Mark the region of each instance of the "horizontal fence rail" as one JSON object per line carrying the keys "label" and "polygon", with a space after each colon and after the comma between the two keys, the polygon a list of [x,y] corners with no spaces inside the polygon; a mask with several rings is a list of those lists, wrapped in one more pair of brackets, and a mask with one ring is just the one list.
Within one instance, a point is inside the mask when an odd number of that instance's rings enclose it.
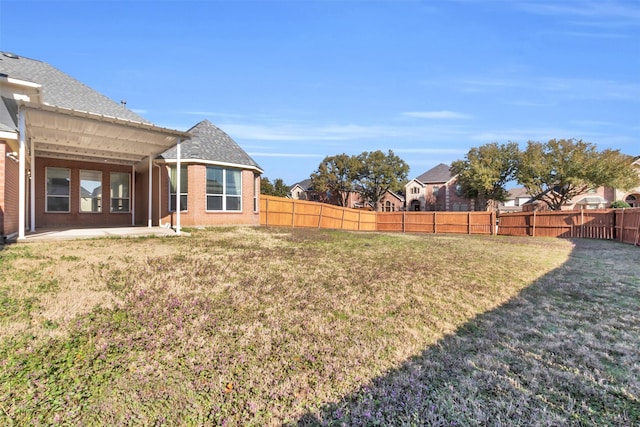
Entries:
{"label": "horizontal fence rail", "polygon": [[328,204],[262,195],[260,199],[260,224],[266,226],[281,226],[363,231],[377,231],[419,233],[445,233],[517,236],[581,238],[612,240],[638,245],[640,241],[640,208],[566,211],[522,212],[497,215],[492,212],[376,212],[346,208]]}

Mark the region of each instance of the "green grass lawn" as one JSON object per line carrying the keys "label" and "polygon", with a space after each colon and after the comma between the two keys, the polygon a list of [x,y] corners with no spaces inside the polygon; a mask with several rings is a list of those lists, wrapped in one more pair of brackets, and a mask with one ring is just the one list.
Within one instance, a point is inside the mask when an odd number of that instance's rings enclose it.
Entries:
{"label": "green grass lawn", "polygon": [[409,235],[290,229],[219,228],[193,231],[192,237],[100,239],[20,244],[0,247],[0,425],[509,425],[639,425],[640,417],[640,248],[606,241],[545,239],[455,235]]}

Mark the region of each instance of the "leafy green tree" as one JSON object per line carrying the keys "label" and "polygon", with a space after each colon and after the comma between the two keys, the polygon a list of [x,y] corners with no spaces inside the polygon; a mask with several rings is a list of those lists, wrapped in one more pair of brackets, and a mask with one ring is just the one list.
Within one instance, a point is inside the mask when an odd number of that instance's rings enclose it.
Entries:
{"label": "leafy green tree", "polygon": [[267,177],[262,177],[260,183],[260,193],[266,195],[281,197],[287,197],[289,189],[288,187],[281,178],[277,178],[271,183]]}
{"label": "leafy green tree", "polygon": [[354,191],[355,180],[361,167],[359,159],[354,156],[349,156],[345,153],[333,156],[328,156],[321,162],[316,171],[311,174],[311,180],[313,189],[319,194],[330,195],[326,198],[333,198],[339,206],[346,206],[349,194]]}
{"label": "leafy green tree", "polygon": [[450,169],[453,175],[457,175],[457,182],[461,187],[462,196],[475,200],[477,206],[483,206],[487,210],[495,210],[498,203],[507,200],[508,194],[506,184],[514,179],[520,153],[517,143],[510,142],[506,144],[491,143],[475,148],[471,148],[463,160],[458,160],[453,162]]}
{"label": "leafy green tree", "polygon": [[602,186],[608,186],[624,190],[628,190],[640,185],[640,177],[636,168],[632,165],[633,157],[622,154],[617,150],[606,149],[598,152],[594,144],[577,140],[552,139],[545,143],[529,141],[526,149],[522,153],[519,159],[516,176],[519,183],[524,186],[533,198],[544,202],[553,210],[560,210],[563,204],[588,190]]}
{"label": "leafy green tree", "polygon": [[388,191],[398,191],[402,189],[406,183],[409,170],[408,164],[390,150],[386,154],[379,150],[372,152],[364,152],[357,156],[360,166],[357,176],[356,183],[356,190],[364,201],[369,203],[373,206],[374,210],[378,210],[378,205],[384,194]]}

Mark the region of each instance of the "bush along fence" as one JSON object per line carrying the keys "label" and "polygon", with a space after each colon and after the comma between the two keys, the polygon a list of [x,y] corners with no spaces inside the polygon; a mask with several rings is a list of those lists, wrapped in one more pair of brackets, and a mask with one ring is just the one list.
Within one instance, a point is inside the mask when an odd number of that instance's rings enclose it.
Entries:
{"label": "bush along fence", "polygon": [[277,226],[319,228],[360,231],[376,231],[422,233],[446,233],[471,234],[579,238],[587,238],[613,240],[638,245],[640,241],[640,208],[624,209],[536,212],[522,212],[497,215],[492,212],[375,212],[345,208],[322,203],[267,196],[260,196],[260,223],[264,226]]}

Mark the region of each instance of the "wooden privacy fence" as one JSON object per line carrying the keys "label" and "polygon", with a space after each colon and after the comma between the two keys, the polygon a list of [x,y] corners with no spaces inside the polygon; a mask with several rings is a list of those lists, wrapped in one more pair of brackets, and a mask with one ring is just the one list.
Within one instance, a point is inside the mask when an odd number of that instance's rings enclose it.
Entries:
{"label": "wooden privacy fence", "polygon": [[269,196],[260,196],[260,224],[266,226],[280,226],[337,229],[344,230],[376,231],[376,213],[371,211],[349,209],[328,204]]}
{"label": "wooden privacy fence", "polygon": [[377,214],[377,231],[441,233],[478,234],[494,234],[495,214],[492,212],[381,212]]}
{"label": "wooden privacy fence", "polygon": [[590,210],[564,211],[524,212],[499,215],[498,235],[524,236],[582,238],[617,240],[625,243],[638,244],[640,232],[640,208],[626,209]]}
{"label": "wooden privacy fence", "polygon": [[640,208],[622,209],[566,211],[524,212],[499,215],[496,228],[496,215],[490,212],[378,212],[350,209],[322,203],[305,201],[262,195],[260,199],[260,224],[266,226],[281,226],[366,231],[478,234],[493,234],[515,236],[561,237],[585,238],[615,240],[636,245],[640,244]]}
{"label": "wooden privacy fence", "polygon": [[322,203],[296,200],[271,196],[260,196],[260,224],[266,226],[280,226],[370,231],[420,232],[433,233],[494,234],[495,214],[488,212],[378,212],[350,209]]}

